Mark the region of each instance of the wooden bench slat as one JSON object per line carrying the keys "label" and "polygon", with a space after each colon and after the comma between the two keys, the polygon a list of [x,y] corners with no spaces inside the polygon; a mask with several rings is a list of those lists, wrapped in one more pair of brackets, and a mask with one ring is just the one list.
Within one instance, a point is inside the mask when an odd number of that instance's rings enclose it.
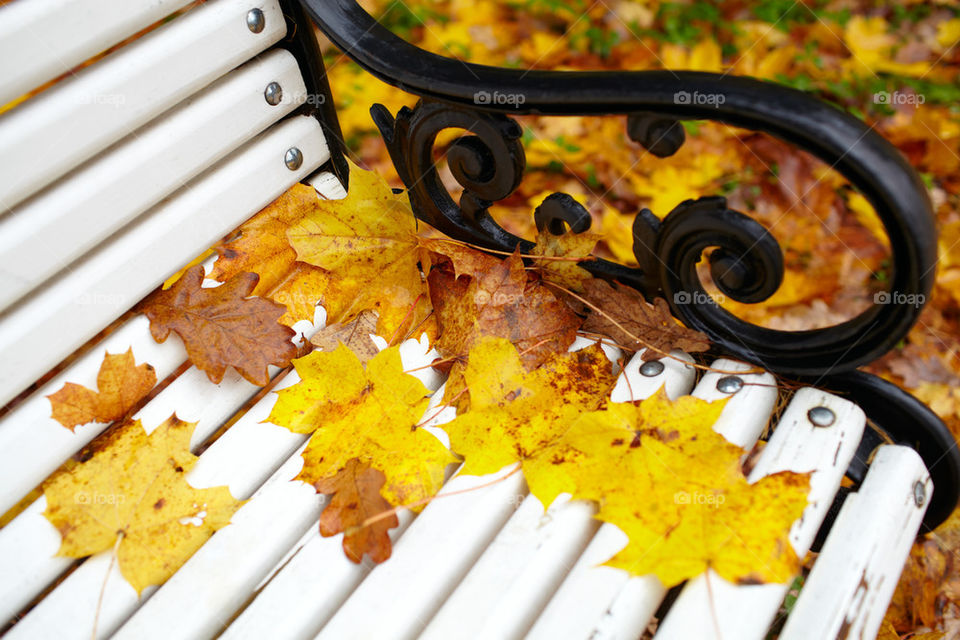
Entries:
{"label": "wooden bench slat", "polygon": [[[580,638],[635,638],[643,633],[665,594],[663,586],[655,577],[647,576],[630,578],[625,572],[597,565],[607,560],[627,544],[626,536],[613,525],[604,524],[584,554],[539,617],[527,637],[533,639],[561,637]],[[777,396],[774,377],[768,373],[739,373],[745,385],[729,401],[713,428],[731,441],[750,448],[767,424]],[[691,394],[711,402],[728,396],[716,388],[718,381],[729,374],[710,371],[705,374]],[[732,372],[743,372],[751,369],[750,365],[725,359],[712,362],[712,368]]]}
{"label": "wooden bench slat", "polygon": [[[30,383],[138,301],[179,268],[326,161],[330,156],[318,121],[306,116],[297,116],[274,126],[150,211],[99,247],[96,254],[63,276],[51,282],[0,319],[0,350],[5,356],[0,365],[0,404],[7,402]],[[291,147],[297,147],[303,152],[303,164],[294,172],[284,165],[284,153]]]}
{"label": "wooden bench slat", "polygon": [[51,80],[188,4],[191,0],[154,0],[150,2],[132,2],[128,0],[98,0],[94,2],[78,2],[70,0],[31,0],[27,2],[13,2],[0,8],[0,75],[4,80],[0,87],[0,106]]}
{"label": "wooden bench slat", "polygon": [[[812,472],[808,507],[791,528],[790,539],[794,549],[801,558],[808,551],[830,507],[848,466],[857,450],[865,423],[863,411],[854,404],[831,394],[808,387],[796,392],[749,476],[751,482],[780,471]],[[708,577],[701,575],[688,582],[658,629],[656,640],[685,640],[693,637],[708,640],[719,637],[763,640],[789,588],[789,584],[739,586],[728,582],[710,569]],[[825,407],[834,412],[836,422],[826,427],[816,427],[810,421],[806,413],[816,407]]]}
{"label": "wooden bench slat", "polygon": [[[266,0],[256,4],[249,0],[214,0],[191,11],[118,51],[0,117],[0,174],[5,178],[0,184],[0,210],[8,209],[203,87],[221,75],[277,42],[285,34],[286,25],[276,0]],[[259,4],[266,17],[266,25],[260,33],[253,33],[246,26],[246,13]]]}
{"label": "wooden bench slat", "polygon": [[[546,510],[535,496],[527,495],[515,513],[425,629],[420,638],[477,637],[518,637],[528,630],[592,538],[601,524],[593,518],[595,507],[583,501],[568,502],[566,498],[559,499]],[[611,399],[618,402],[647,398],[664,386],[672,398],[687,393],[693,385],[695,370],[674,359],[661,359],[665,366],[659,375],[647,377],[638,373],[643,358],[637,353],[624,367],[611,394]],[[689,362],[693,358],[676,350],[674,355]]]}
{"label": "wooden bench slat", "polygon": [[[863,483],[857,492],[848,495],[780,636],[781,640],[804,640],[808,638],[872,638],[876,636],[927,507],[933,488],[929,475],[920,457],[911,447],[886,445],[879,448]],[[921,504],[915,499],[918,495],[925,496]]]}
{"label": "wooden bench slat", "polygon": [[[294,56],[278,49],[244,65],[140,129],[0,219],[0,312],[123,226],[294,109],[293,96],[305,96],[305,87]],[[289,99],[273,107],[262,96],[265,87],[272,81],[280,83]]]}

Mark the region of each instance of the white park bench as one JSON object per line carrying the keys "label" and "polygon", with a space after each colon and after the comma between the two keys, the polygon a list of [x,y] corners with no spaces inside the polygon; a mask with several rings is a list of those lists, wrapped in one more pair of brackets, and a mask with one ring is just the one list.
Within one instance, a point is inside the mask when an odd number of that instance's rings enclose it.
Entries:
{"label": "white park bench", "polygon": [[[626,542],[618,528],[595,521],[588,503],[559,501],[546,510],[528,493],[521,475],[399,515],[392,558],[380,565],[353,564],[343,555],[340,537],[322,538],[316,525],[325,501],[308,485],[294,481],[306,436],[264,422],[276,400],[276,388],[265,394],[231,370],[219,385],[191,365],[179,340],[153,341],[146,318],[127,311],[162,282],[300,180],[310,183],[326,198],[343,197],[335,124],[305,112],[323,88],[286,48],[297,48],[283,14],[304,20],[298,6],[270,0],[213,0],[192,6],[185,0],[17,0],[0,8],[0,104],[8,103],[186,6],[187,11],[0,115],[0,406],[0,515],[20,505],[21,511],[0,530],[0,627],[9,638],[87,638],[95,628],[97,637],[354,638],[638,638],[657,615],[657,638],[764,638],[777,617],[788,585],[733,585],[716,576],[700,576],[669,595],[657,580],[599,566]],[[196,487],[228,485],[235,498],[250,500],[166,583],[137,596],[105,552],[81,561],[56,556],[61,536],[43,515],[46,500],[34,488],[110,425],[94,422],[69,431],[52,418],[48,396],[70,382],[94,388],[103,354],[128,351],[154,368],[162,389],[133,416],[150,429],[173,413],[197,425],[190,447],[203,453],[189,480]],[[875,636],[935,488],[920,457],[911,447],[884,444],[875,451],[865,478],[847,497],[779,637],[788,639]],[[813,545],[866,429],[864,412],[849,400],[808,386],[792,394],[752,472],[752,479],[782,470],[813,471],[809,506],[789,534],[800,557]],[[703,375],[673,359],[643,369],[635,356],[612,395],[615,401],[645,398],[664,386],[671,397],[689,393],[707,400],[733,395],[714,429],[747,450],[765,433],[778,395],[772,374]],[[407,369],[431,362],[429,345],[410,340],[401,347]],[[443,493],[490,483],[491,477],[452,476]],[[297,374],[272,368],[280,389],[296,382]],[[416,373],[433,390],[443,381],[426,368]],[[720,359],[717,368],[750,371],[746,364]],[[233,424],[207,448],[202,445],[230,420]],[[319,322],[298,324],[304,336],[321,328]],[[308,23],[298,38],[313,38]]]}

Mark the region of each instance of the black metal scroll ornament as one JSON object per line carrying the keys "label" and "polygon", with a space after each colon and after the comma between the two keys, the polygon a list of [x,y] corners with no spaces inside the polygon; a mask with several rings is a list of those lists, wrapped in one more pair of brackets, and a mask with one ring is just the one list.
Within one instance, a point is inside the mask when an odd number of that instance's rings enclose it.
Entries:
{"label": "black metal scroll ornament", "polygon": [[[714,283],[728,298],[747,303],[762,302],[775,292],[783,280],[783,258],[778,243],[763,226],[729,206],[721,196],[681,202],[661,220],[642,210],[632,226],[638,269],[600,259],[581,264],[596,276],[616,280],[653,297],[664,297],[684,324],[707,334],[720,349],[783,375],[819,380],[828,374],[839,389],[844,374],[851,379],[845,390],[862,402],[876,386],[854,369],[879,357],[904,337],[916,321],[933,286],[936,255],[934,220],[929,198],[917,174],[893,146],[858,119],[800,91],[750,78],[689,71],[606,72],[560,72],[498,68],[466,63],[425,52],[385,30],[353,0],[299,0],[324,33],[355,62],[384,81],[422,98],[413,109],[402,108],[395,118],[380,104],[370,110],[409,193],[415,215],[451,237],[494,250],[529,250],[533,243],[508,233],[489,216],[488,207],[511,194],[521,181],[525,164],[520,126],[508,116],[532,113],[547,115],[625,115],[628,135],[658,158],[674,154],[685,141],[681,120],[708,119],[772,135],[813,154],[848,179],[873,205],[889,237],[891,249],[891,293],[884,305],[878,300],[856,317],[834,326],[791,333],[748,324],[717,305],[704,289],[696,267],[706,254]],[[931,527],[955,506],[960,485],[960,453],[942,422],[926,415],[915,424],[927,445],[919,448],[938,488],[925,523]],[[554,193],[534,212],[538,228],[579,233],[589,228],[590,215],[569,196]],[[451,127],[467,131],[450,145],[447,154],[450,170],[464,190],[457,204],[442,183],[433,158],[437,134]],[[917,405],[889,393],[884,401],[899,406],[905,416]],[[916,445],[898,426],[887,430],[901,441]],[[890,411],[867,413],[881,428]],[[723,100],[694,100],[698,93]]]}

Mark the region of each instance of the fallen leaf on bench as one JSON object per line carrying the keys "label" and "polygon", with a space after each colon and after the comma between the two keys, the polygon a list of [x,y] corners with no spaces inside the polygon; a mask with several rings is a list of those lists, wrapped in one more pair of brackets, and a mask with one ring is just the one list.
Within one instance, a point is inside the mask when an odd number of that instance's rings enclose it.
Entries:
{"label": "fallen leaf on bench", "polygon": [[116,547],[116,557],[121,573],[139,594],[146,586],[162,584],[216,531],[226,525],[242,503],[234,499],[226,487],[195,489],[186,482],[186,475],[199,459],[189,451],[190,438],[196,423],[186,423],[172,416],[148,435],[139,421],[129,422],[95,441],[84,453],[82,461],[70,460],[42,485],[48,505],[44,515],[60,532],[62,540],[58,555],[80,559]]}
{"label": "fallen leaf on bench", "polygon": [[597,308],[590,312],[583,325],[583,330],[607,336],[620,346],[628,350],[637,351],[646,347],[643,358],[648,360],[659,358],[676,348],[690,353],[705,351],[711,346],[706,334],[686,328],[675,320],[666,301],[658,297],[652,305],[646,301],[641,293],[634,289],[622,286],[614,286],[604,280],[593,279],[586,282],[583,297]]}
{"label": "fallen leaf on bench", "polygon": [[349,348],[358,358],[364,364],[380,352],[369,335],[376,334],[377,314],[371,311],[363,311],[350,323],[329,325],[315,334],[310,340],[313,345],[325,351],[334,351],[341,344]]}
{"label": "fallen leaf on bench", "polygon": [[442,355],[464,357],[483,337],[498,337],[507,339],[515,345],[525,366],[531,370],[546,361],[552,354],[565,351],[574,340],[582,320],[533,274],[528,274],[518,252],[502,260],[493,259],[488,268],[474,277],[456,276],[449,263],[434,267],[427,278],[440,333],[435,346]]}
{"label": "fallen leaf on bench", "polygon": [[256,274],[242,272],[219,287],[201,288],[205,270],[201,265],[191,269],[169,289],[156,292],[145,301],[139,310],[149,318],[151,332],[156,342],[163,342],[172,330],[182,339],[191,362],[206,373],[211,382],[220,383],[228,366],[232,366],[249,382],[261,386],[269,382],[268,364],[286,367],[296,354],[296,347],[291,341],[295,331],[277,322],[284,311],[283,306],[262,298],[248,298],[259,280]]}
{"label": "fallen leaf on bench", "polygon": [[57,392],[48,396],[52,406],[51,417],[72,431],[78,426],[92,422],[108,423],[120,419],[156,386],[157,378],[153,367],[147,363],[136,365],[131,348],[123,354],[105,354],[97,376],[97,392],[69,381]]}
{"label": "fallen leaf on bench", "polygon": [[630,539],[626,547],[606,563],[638,575],[655,574],[668,588],[711,568],[732,583],[787,582],[799,571],[800,564],[787,535],[806,507],[810,475],[786,472],[769,475],[750,485],[741,471],[742,450],[711,429],[726,404],[685,396],[671,403],[662,390],[641,403],[612,403],[604,409],[580,415],[561,439],[523,467],[531,491],[547,506],[561,492],[570,492],[575,499],[593,500],[600,506],[596,518],[617,525]]}
{"label": "fallen leaf on bench", "polygon": [[484,340],[471,350],[463,376],[469,395],[468,409],[443,427],[450,437],[451,447],[465,459],[462,473],[481,475],[495,472],[516,461],[524,462],[563,436],[577,415],[595,409],[604,402],[615,382],[611,363],[597,344],[572,353],[553,354],[539,367],[528,373],[515,347],[508,340],[493,338]]}
{"label": "fallen leaf on bench", "polygon": [[[313,433],[303,454],[304,466],[297,479],[314,485],[321,492],[344,481],[352,473],[346,470],[353,461],[366,468],[382,473],[384,478],[379,493],[391,507],[406,505],[417,511],[441,488],[447,465],[458,460],[433,434],[417,426],[427,409],[429,392],[418,379],[404,372],[398,348],[392,347],[381,352],[364,365],[350,349],[342,345],[332,352],[316,351],[293,361],[301,382],[277,392],[278,399],[267,421],[299,433]],[[352,522],[353,515],[343,514],[335,516],[344,523]],[[351,503],[337,501],[345,509]],[[377,555],[390,554],[379,549]],[[335,518],[333,511],[326,517]]]}
{"label": "fallen leaf on bench", "polygon": [[377,309],[380,313],[378,333],[384,336],[404,335],[421,324],[430,312],[428,297],[419,266],[421,254],[415,217],[405,197],[395,193],[376,172],[363,171],[351,164],[350,189],[346,198],[339,200],[317,200],[309,212],[286,229],[286,236],[298,260],[329,272],[335,281],[346,280],[352,287],[336,281],[342,295],[335,295],[334,306],[346,306],[346,317],[328,310],[328,320],[345,323],[362,310]]}
{"label": "fallen leaf on bench", "polygon": [[542,258],[532,258],[531,261],[535,268],[539,270],[544,280],[550,281],[575,291],[582,291],[586,281],[590,280],[594,277],[577,263],[583,260],[591,259],[591,254],[602,235],[590,233],[577,233],[569,232],[558,236],[544,230],[538,233],[536,244],[530,253],[534,256],[542,256]]}
{"label": "fallen leaf on bench", "polygon": [[380,471],[364,465],[357,459],[347,461],[346,466],[333,477],[320,479],[313,483],[318,493],[331,494],[330,501],[320,515],[320,534],[326,538],[341,533],[345,533],[342,545],[345,553],[352,562],[359,563],[365,553],[376,563],[383,562],[391,556],[392,548],[388,530],[399,525],[399,520],[394,513],[364,525],[367,520],[390,510],[392,506],[381,496],[380,491],[385,482],[385,475]]}

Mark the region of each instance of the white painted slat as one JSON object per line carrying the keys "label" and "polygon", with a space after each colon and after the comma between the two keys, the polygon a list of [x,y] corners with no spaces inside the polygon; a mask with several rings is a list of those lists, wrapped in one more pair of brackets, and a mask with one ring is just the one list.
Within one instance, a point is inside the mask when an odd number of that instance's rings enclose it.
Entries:
{"label": "white painted slat", "polygon": [[[286,460],[270,480],[237,514],[230,526],[220,531],[189,560],[117,633],[117,638],[210,637],[223,627],[232,614],[248,600],[256,587],[309,527],[317,526],[322,502],[311,486],[301,482],[289,482],[303,468],[297,445],[290,452],[289,445],[303,443],[308,436],[293,433],[264,421],[276,401],[276,393],[270,393],[207,450],[190,476],[191,482],[204,486],[228,484],[234,496],[246,497],[263,482],[262,474],[270,460]],[[424,367],[438,355],[424,342],[408,340],[400,348],[405,368]],[[426,369],[412,373],[429,385],[433,377],[432,372]],[[299,381],[292,371],[280,384],[285,387]]]}
{"label": "white painted slat", "polygon": [[[663,585],[653,576],[630,577],[627,572],[600,565],[621,550],[627,543],[627,537],[614,525],[604,524],[539,617],[527,637],[531,639],[572,638],[601,638],[632,639],[642,635],[665,593]],[[758,438],[768,421],[777,397],[775,379],[768,373],[740,374],[744,385],[728,402],[714,428],[729,440],[748,447]],[[710,371],[703,376],[692,395],[710,401],[729,396],[717,389],[717,381],[731,374]],[[751,369],[747,364],[721,359],[712,363],[712,368],[728,372],[742,372]]]}
{"label": "white painted slat", "polygon": [[[292,556],[280,562],[281,568],[268,581],[255,599],[219,637],[225,640],[259,640],[263,638],[309,638],[317,632],[375,565],[366,556],[361,564],[355,564],[346,557],[342,548],[342,535],[330,538],[321,537],[317,526],[311,524],[307,539]],[[388,532],[394,544],[413,520],[412,512],[403,510],[397,514],[400,525]]]}
{"label": "white painted slat", "polygon": [[[0,211],[11,208],[22,200],[203,87],[221,75],[277,42],[285,33],[286,25],[276,0],[213,0],[191,11],[98,62],[0,117],[0,174],[5,178],[0,184]],[[266,17],[265,28],[259,33],[253,33],[246,26],[245,13],[259,5]]]}
{"label": "white painted slat", "polygon": [[128,0],[98,0],[94,2],[63,0],[30,0],[26,2],[12,2],[0,8],[0,75],[4,80],[0,87],[0,106],[47,82],[188,4],[190,0],[154,0],[150,2],[132,2]]}
{"label": "white painted slat", "polygon": [[[796,392],[767,445],[758,458],[749,478],[751,482],[781,471],[812,472],[808,506],[791,528],[790,540],[798,556],[803,557],[809,549],[830,507],[846,470],[858,447],[865,424],[864,412],[853,403],[822,391],[807,387]],[[735,638],[747,640],[764,638],[789,588],[789,584],[739,586],[728,582],[710,569],[708,578],[704,574],[688,582],[658,629],[657,640],[685,640],[689,638]],[[836,421],[824,428],[813,425],[808,416],[809,410],[823,407],[833,412]]]}
{"label": "white painted slat", "polygon": [[272,107],[263,97],[263,89],[271,82],[277,82],[289,96],[304,95],[306,90],[295,59],[288,51],[276,50],[231,72],[200,93],[140,129],[0,219],[0,312],[150,207],[288,113],[296,106],[292,99]]}
{"label": "white painted slat", "polygon": [[[593,517],[595,507],[583,501],[569,502],[569,496],[560,497],[547,511],[536,497],[527,494],[517,510],[427,627],[421,638],[473,637],[478,638],[505,638],[518,637],[527,631],[552,594],[574,564],[600,525]],[[665,386],[670,397],[676,397],[690,391],[696,371],[682,361],[692,361],[689,355],[675,350],[676,359],[663,358],[664,368],[657,376],[640,375],[641,356],[636,354],[624,368],[611,395],[612,400],[620,402],[646,398]]]}
{"label": "white painted slat", "polygon": [[[328,159],[329,155],[318,121],[304,115],[281,122],[153,209],[99,247],[94,255],[52,282],[0,318],[0,351],[5,355],[0,364],[0,404],[6,402],[47,370],[52,362],[58,362],[183,265]],[[287,149],[295,146],[302,150],[304,162],[297,171],[289,171],[282,160]]]}
{"label": "white painted slat", "polygon": [[[317,638],[341,640],[378,637],[411,638],[420,632],[446,596],[465,574],[514,511],[518,495],[522,495],[523,482],[521,473],[514,474],[480,490],[434,499],[408,528],[395,547],[391,559],[373,570],[321,631]],[[484,476],[456,476],[444,486],[439,495],[476,488],[508,475],[512,466],[497,473]]]}
{"label": "white painted slat", "polygon": [[805,640],[809,638],[874,638],[877,634],[934,489],[921,459],[913,449],[904,446],[888,445],[879,448],[859,492],[848,495],[780,636],[781,640]]}

